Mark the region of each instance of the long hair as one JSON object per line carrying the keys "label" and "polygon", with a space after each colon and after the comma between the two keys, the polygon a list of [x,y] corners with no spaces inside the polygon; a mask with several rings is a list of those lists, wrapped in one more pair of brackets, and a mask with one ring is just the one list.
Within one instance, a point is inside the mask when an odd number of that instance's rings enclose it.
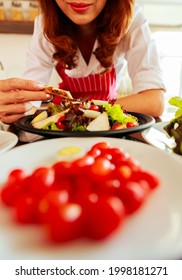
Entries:
{"label": "long hair", "polygon": [[[131,20],[133,13],[133,9],[135,0],[115,0],[113,4],[113,0],[107,0],[105,7],[96,20],[98,37],[98,47],[94,53],[96,57],[104,68],[111,68],[113,61],[113,55],[116,48],[120,40],[125,34]],[[55,0],[50,1],[44,0],[39,0],[40,7],[43,18],[43,31],[44,35],[54,46],[56,51],[53,56],[54,59],[61,63],[62,67],[65,68],[71,69],[77,66],[76,61],[77,44],[74,39],[73,33],[74,34],[76,25],[68,18],[65,15],[57,4]]]}

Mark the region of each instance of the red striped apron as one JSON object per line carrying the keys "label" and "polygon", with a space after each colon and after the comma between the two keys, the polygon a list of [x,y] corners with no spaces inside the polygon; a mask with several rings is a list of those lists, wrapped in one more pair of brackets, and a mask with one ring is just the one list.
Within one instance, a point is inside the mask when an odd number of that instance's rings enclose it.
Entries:
{"label": "red striped apron", "polygon": [[[63,81],[59,84],[59,88],[70,91],[74,99],[75,98],[88,98],[90,101],[91,99],[104,100],[114,99],[117,97],[116,90],[116,73],[114,67],[111,68],[111,70],[106,72],[102,74],[93,74],[86,77],[80,78],[74,78],[70,77],[66,74],[64,69],[60,68],[58,63],[56,69],[57,71],[62,80]],[[60,103],[61,99],[57,96],[55,96],[53,102],[58,105]]]}

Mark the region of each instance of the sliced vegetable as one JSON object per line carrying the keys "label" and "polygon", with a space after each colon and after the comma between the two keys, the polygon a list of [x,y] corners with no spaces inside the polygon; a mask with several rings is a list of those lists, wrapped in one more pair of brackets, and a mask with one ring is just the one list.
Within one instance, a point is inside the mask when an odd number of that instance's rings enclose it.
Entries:
{"label": "sliced vegetable", "polygon": [[47,118],[48,116],[48,115],[47,111],[43,111],[35,117],[32,121],[31,123],[33,124],[39,121],[41,121]]}
{"label": "sliced vegetable", "polygon": [[92,120],[86,128],[89,131],[103,131],[108,130],[110,129],[110,125],[107,113],[105,112],[103,112],[103,113],[99,115],[96,119]]}

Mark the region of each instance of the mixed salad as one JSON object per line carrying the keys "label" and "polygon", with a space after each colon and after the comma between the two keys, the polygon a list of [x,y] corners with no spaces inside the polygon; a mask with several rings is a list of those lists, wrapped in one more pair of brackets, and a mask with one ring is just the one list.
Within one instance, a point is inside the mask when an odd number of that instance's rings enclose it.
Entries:
{"label": "mixed salad", "polygon": [[95,100],[75,99],[63,99],[59,106],[49,103],[46,110],[41,112],[32,120],[31,124],[34,128],[48,130],[75,131],[100,131],[120,129],[135,127],[139,125],[138,121],[136,117],[124,111],[119,104],[115,104],[115,100],[104,101],[102,100]]}
{"label": "mixed salad", "polygon": [[175,146],[173,149],[173,151],[177,154],[182,155],[182,98],[178,96],[174,96],[176,97],[172,97],[169,101],[169,104],[177,107],[176,114],[175,112],[175,116],[164,128],[164,129],[170,137],[174,138],[175,142]]}

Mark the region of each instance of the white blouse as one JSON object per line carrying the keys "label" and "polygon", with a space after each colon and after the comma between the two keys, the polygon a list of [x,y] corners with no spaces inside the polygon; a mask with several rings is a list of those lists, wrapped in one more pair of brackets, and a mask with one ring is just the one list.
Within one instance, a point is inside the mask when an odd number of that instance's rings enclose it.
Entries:
{"label": "white blouse", "polygon": [[[116,86],[117,84],[116,92],[119,87],[122,77],[122,72],[127,62],[128,71],[132,84],[133,93],[137,93],[144,90],[161,88],[166,89],[163,80],[159,57],[156,46],[155,41],[152,39],[150,30],[146,19],[143,14],[141,7],[136,4],[133,18],[125,36],[120,42],[114,54],[114,65],[116,72]],[[38,16],[35,21],[33,35],[28,50],[26,60],[26,68],[23,77],[26,79],[32,79],[48,85],[53,69],[55,68],[57,62],[53,60],[54,47],[51,43],[47,41],[43,34],[41,20],[41,16]],[[103,69],[94,54],[92,54],[88,65],[87,65],[78,48],[78,66],[71,70],[66,70],[66,74],[74,78],[85,77],[91,74],[103,72]],[[97,48],[98,43],[96,40],[93,51]]]}

